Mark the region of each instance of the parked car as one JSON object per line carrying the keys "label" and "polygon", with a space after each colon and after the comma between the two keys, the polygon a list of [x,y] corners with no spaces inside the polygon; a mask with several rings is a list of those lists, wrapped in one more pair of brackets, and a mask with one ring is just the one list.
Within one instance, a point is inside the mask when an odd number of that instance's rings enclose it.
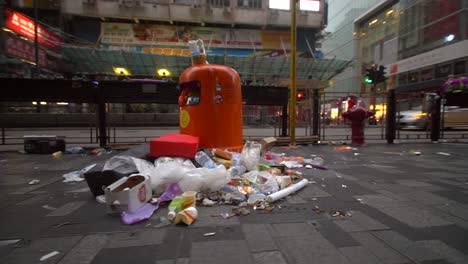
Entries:
{"label": "parked car", "polygon": [[420,110],[409,110],[405,111],[400,111],[399,119],[397,119],[398,128],[403,129],[421,129],[425,130],[428,126],[428,122],[427,113],[425,113]]}
{"label": "parked car", "polygon": [[[457,106],[446,106],[444,112],[444,117],[441,121],[444,125],[444,129],[468,129],[468,108],[460,108]],[[398,128],[403,129],[419,129],[426,130],[429,126],[429,120],[427,114],[419,110],[409,110],[400,112],[399,119]]]}

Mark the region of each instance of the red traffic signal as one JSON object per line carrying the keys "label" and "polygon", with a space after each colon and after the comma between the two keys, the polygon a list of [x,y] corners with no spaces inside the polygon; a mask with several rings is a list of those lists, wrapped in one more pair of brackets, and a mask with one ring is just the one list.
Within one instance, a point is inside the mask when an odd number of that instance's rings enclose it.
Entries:
{"label": "red traffic signal", "polygon": [[297,99],[300,100],[304,99],[304,93],[300,92],[298,93],[297,94]]}

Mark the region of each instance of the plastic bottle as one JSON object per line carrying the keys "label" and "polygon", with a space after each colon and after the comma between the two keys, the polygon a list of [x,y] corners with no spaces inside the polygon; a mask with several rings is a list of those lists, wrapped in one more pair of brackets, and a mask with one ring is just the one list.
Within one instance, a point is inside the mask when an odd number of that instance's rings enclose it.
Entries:
{"label": "plastic bottle", "polygon": [[237,165],[239,166],[232,166],[232,167],[228,169],[229,174],[230,172],[231,177],[236,177],[241,175],[245,173],[246,171],[246,170],[245,166],[241,165]]}
{"label": "plastic bottle", "polygon": [[204,167],[209,168],[215,168],[216,166],[215,162],[204,152],[203,151],[198,151],[195,157],[195,161],[196,159],[197,163]]}
{"label": "plastic bottle", "polygon": [[167,218],[172,221],[173,220],[176,218],[177,213],[178,213],[184,209],[184,198],[181,196],[176,196],[171,202],[168,207],[169,212],[168,213]]}

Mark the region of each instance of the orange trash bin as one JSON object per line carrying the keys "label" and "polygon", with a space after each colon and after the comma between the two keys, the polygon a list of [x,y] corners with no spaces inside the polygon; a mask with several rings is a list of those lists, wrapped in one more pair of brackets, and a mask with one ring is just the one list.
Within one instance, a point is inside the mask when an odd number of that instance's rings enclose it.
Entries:
{"label": "orange trash bin", "polygon": [[192,53],[192,66],[186,69],[181,75],[179,79],[180,89],[179,103],[180,109],[180,121],[179,123],[180,133],[199,137],[199,146],[205,148],[214,148],[227,149],[233,151],[241,151],[243,143],[242,100],[241,87],[239,74],[232,68],[222,65],[208,64],[202,40],[189,41],[189,46]]}

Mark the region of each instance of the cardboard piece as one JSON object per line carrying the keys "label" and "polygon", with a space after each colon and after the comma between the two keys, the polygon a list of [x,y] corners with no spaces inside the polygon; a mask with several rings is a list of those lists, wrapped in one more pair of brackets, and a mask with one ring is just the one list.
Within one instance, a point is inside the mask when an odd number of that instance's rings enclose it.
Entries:
{"label": "cardboard piece", "polygon": [[137,175],[133,175],[129,177],[124,177],[120,179],[112,184],[106,187],[104,191],[105,192],[107,208],[108,208],[108,213],[114,213],[126,211],[127,212],[134,213],[142,206],[150,200],[152,196],[151,181],[149,176]]}
{"label": "cardboard piece", "polygon": [[262,146],[260,155],[263,156],[274,146],[277,140],[275,137],[266,137],[261,140],[260,143]]}

